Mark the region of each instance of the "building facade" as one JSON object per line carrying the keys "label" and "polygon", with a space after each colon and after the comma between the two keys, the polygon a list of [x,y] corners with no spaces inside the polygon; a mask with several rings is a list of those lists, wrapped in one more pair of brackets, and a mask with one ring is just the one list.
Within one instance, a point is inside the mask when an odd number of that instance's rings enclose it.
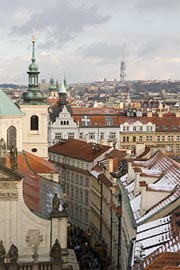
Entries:
{"label": "building facade", "polygon": [[90,171],[98,162],[104,158],[106,154],[110,152],[113,148],[106,146],[96,145],[92,143],[87,143],[79,140],[71,139],[63,140],[57,144],[49,147],[49,160],[55,164],[56,164],[61,176],[61,182],[63,186],[64,192],[67,194],[69,209],[70,220],[72,224],[85,230],[90,229],[91,215],[91,204],[92,200],[91,196],[92,184],[91,178]]}
{"label": "building facade", "polygon": [[[159,112],[152,114],[152,112],[147,112],[145,115],[138,111],[133,112],[133,114],[128,112],[125,114],[113,108],[94,108],[76,107],[70,106],[64,102],[59,101],[56,106],[54,104],[53,108],[49,108],[48,143],[52,145],[62,139],[74,138],[88,142],[92,142],[112,146],[118,149],[128,149],[133,156],[135,153],[135,147],[137,143],[142,143],[153,148],[155,150],[159,149],[172,155],[178,156],[180,151],[179,137],[180,135],[180,122],[178,112],[176,113]],[[65,95],[63,97],[65,100]]]}

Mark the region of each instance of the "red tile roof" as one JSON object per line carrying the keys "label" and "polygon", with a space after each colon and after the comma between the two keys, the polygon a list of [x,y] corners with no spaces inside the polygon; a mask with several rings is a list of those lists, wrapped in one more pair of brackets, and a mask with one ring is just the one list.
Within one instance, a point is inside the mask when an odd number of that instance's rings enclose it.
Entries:
{"label": "red tile roof", "polygon": [[117,111],[116,110],[114,107],[98,108],[90,107],[92,108],[78,107],[72,107],[72,114],[75,115],[117,115]]}
{"label": "red tile roof", "polygon": [[72,139],[68,139],[56,144],[48,148],[49,153],[54,153],[68,157],[75,158],[80,160],[84,160],[89,162],[93,162],[93,161],[104,153],[105,153],[109,150],[112,149],[111,147],[102,145],[95,144],[91,142],[88,143],[80,140]]}
{"label": "red tile roof", "polygon": [[[29,209],[33,211],[38,212],[43,214],[43,208],[45,207],[44,202],[47,202],[48,198],[43,197],[43,191],[41,191],[45,189],[45,186],[49,185],[49,189],[48,193],[49,192],[55,193],[52,191],[60,184],[53,182],[53,181],[42,178],[39,174],[54,173],[59,173],[54,169],[54,165],[45,160],[25,151],[24,150],[21,154],[19,151],[17,158],[18,167],[17,168],[17,173],[18,173],[24,177],[23,184],[23,194],[24,200]],[[7,155],[6,160],[6,167],[11,168],[9,155]]]}
{"label": "red tile roof", "polygon": [[165,268],[164,267],[168,266],[170,267],[164,269],[174,269],[169,266],[177,266],[179,265],[180,257],[180,253],[178,252],[164,252],[158,256],[157,257],[153,262],[146,267],[144,268],[147,270],[149,269],[154,270],[158,270],[163,269]]}
{"label": "red tile roof", "polygon": [[130,124],[132,124],[138,121],[139,121],[144,124],[151,122],[151,123],[156,125],[156,131],[163,132],[167,132],[165,131],[172,132],[180,132],[180,118],[176,117],[176,115],[172,113],[167,113],[160,117],[158,115],[154,115],[151,117],[144,116],[142,117],[135,117],[119,116],[119,124],[123,124],[126,122]]}
{"label": "red tile roof", "polygon": [[150,122],[150,123],[154,123],[152,121],[152,117],[145,117],[147,116],[139,117],[133,117],[123,116],[119,116],[119,124],[124,124],[126,122],[130,124],[132,124],[138,121],[144,124],[146,124]]}
{"label": "red tile roof", "polygon": [[[86,115],[90,117],[90,123],[91,127],[102,127],[107,126],[105,116],[111,116],[111,126],[115,126],[118,127],[119,125],[118,113],[115,108],[110,107],[108,108],[94,108],[76,107],[72,107],[72,114],[74,121],[78,122],[80,127],[82,126],[85,127],[82,123],[82,116]],[[88,125],[87,127],[89,127]]]}
{"label": "red tile roof", "polygon": [[53,174],[57,173],[57,169],[56,171],[54,164],[51,163],[46,160],[43,159],[26,151],[24,151],[24,154],[29,165],[31,169],[37,173],[42,174]]}
{"label": "red tile roof", "polygon": [[172,132],[180,132],[180,118],[176,117],[176,115],[172,113],[166,113],[168,114],[164,114],[163,117],[153,116],[152,119],[153,122],[156,126],[156,131],[167,132],[165,131]]}

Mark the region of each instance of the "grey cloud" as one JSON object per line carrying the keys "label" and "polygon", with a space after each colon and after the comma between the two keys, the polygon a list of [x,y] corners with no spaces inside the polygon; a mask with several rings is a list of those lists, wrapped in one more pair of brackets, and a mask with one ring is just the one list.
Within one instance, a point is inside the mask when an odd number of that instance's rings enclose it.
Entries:
{"label": "grey cloud", "polygon": [[92,44],[85,48],[80,47],[79,49],[78,47],[78,51],[82,56],[87,57],[93,57],[97,59],[98,59],[99,63],[106,63],[117,61],[117,58],[119,61],[121,54],[122,56],[122,48],[120,45],[108,44],[104,42],[100,42]]}
{"label": "grey cloud", "polygon": [[0,13],[4,14],[4,10],[6,10],[6,12],[11,12],[20,8],[23,9],[27,9],[35,11],[37,10],[44,9],[48,8],[53,5],[53,4],[56,0],[47,1],[41,0],[33,0],[29,1],[19,0],[9,0],[3,1],[5,0],[0,0],[0,7],[1,5]]}
{"label": "grey cloud", "polygon": [[152,40],[147,40],[143,42],[139,43],[134,52],[135,57],[142,59],[150,59],[156,57],[161,57],[165,58],[170,57],[180,57],[180,39],[178,38],[176,38],[176,42],[174,42],[174,39],[171,39],[167,40],[166,38],[162,39],[157,39],[159,38]]}
{"label": "grey cloud", "polygon": [[179,14],[180,2],[179,0],[137,0],[134,3],[135,8],[141,12],[141,11],[148,12],[154,12],[159,11],[157,12],[163,13],[164,11],[168,11],[168,13],[177,12],[177,14]]}
{"label": "grey cloud", "polygon": [[51,46],[56,44],[57,47],[61,47],[65,42],[70,40],[82,31],[86,26],[90,26],[104,23],[111,17],[107,16],[102,16],[99,14],[97,12],[96,6],[88,7],[82,4],[78,6],[73,5],[68,1],[57,1],[55,5],[51,9],[47,11],[46,10],[40,13],[32,15],[30,19],[26,23],[21,26],[14,26],[10,34],[22,35],[28,34],[34,27],[38,31],[45,31],[46,35],[46,39]]}

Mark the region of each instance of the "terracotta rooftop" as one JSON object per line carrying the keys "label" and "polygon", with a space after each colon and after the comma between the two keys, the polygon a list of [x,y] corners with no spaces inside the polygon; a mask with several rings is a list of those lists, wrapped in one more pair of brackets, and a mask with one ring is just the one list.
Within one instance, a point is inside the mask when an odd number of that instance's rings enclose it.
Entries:
{"label": "terracotta rooftop", "polygon": [[[170,252],[164,252],[158,256],[152,263],[145,267],[145,270],[157,270],[168,269],[168,270],[173,269],[175,269],[171,267],[176,267],[175,270],[179,264],[180,260],[180,252],[174,252],[176,253]],[[167,268],[164,268],[165,267]]]}
{"label": "terracotta rooftop", "polygon": [[24,154],[28,163],[28,164],[32,170],[39,174],[46,174],[57,173],[57,169],[56,171],[54,164],[51,163],[46,160],[43,159],[26,151],[23,151]]}
{"label": "terracotta rooftop", "polygon": [[112,148],[108,146],[101,145],[90,142],[89,143],[82,141],[74,139],[66,139],[68,140],[63,140],[63,141],[52,146],[48,148],[49,153],[55,153],[61,155],[86,161],[91,162],[92,162],[97,158],[108,151],[110,151]]}
{"label": "terracotta rooftop", "polygon": [[114,149],[113,150],[105,156],[108,158],[113,158],[124,159],[127,155],[126,150],[122,150]]}
{"label": "terracotta rooftop", "polygon": [[180,118],[176,117],[176,115],[172,113],[166,113],[168,114],[163,114],[162,118],[157,115],[153,115],[152,117],[142,116],[144,117],[133,117],[123,116],[119,116],[119,124],[123,124],[126,122],[130,124],[132,124],[138,121],[144,124],[150,123],[155,124],[156,128],[156,131],[161,132],[179,132],[180,130]]}
{"label": "terracotta rooftop", "polygon": [[165,114],[161,117],[156,116],[158,117],[153,116],[152,119],[153,122],[156,126],[156,131],[163,132],[169,131],[174,132],[179,132],[180,130],[180,118],[176,117],[176,115],[171,113],[166,113],[168,114]]}
{"label": "terracotta rooftop", "polygon": [[[119,126],[119,122],[118,113],[115,108],[111,107],[101,108],[94,108],[76,107],[72,107],[72,116],[75,122],[78,122],[80,127],[90,127],[88,126],[95,127],[100,127],[113,126],[117,127]],[[88,125],[83,123],[83,117],[88,117]]]}
{"label": "terracotta rooftop", "polygon": [[100,108],[96,108],[92,107],[94,108],[77,107],[72,107],[72,111],[73,115],[117,115],[117,112],[115,108],[113,107]]}

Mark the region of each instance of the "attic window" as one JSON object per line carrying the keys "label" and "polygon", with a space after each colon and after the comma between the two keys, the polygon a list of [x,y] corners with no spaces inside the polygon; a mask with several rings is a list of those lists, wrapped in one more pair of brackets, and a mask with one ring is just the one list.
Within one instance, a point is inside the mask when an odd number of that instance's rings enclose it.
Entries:
{"label": "attic window", "polygon": [[162,125],[162,129],[165,130],[167,130],[167,127],[164,125]]}
{"label": "attic window", "polygon": [[36,151],[37,153],[37,149],[36,148],[32,148],[31,151],[35,153]]}
{"label": "attic window", "polygon": [[82,122],[82,126],[91,126],[91,123],[90,116],[84,115],[81,117]]}
{"label": "attic window", "polygon": [[106,126],[113,126],[114,125],[113,120],[113,118],[110,114],[109,116],[105,116],[105,122]]}

